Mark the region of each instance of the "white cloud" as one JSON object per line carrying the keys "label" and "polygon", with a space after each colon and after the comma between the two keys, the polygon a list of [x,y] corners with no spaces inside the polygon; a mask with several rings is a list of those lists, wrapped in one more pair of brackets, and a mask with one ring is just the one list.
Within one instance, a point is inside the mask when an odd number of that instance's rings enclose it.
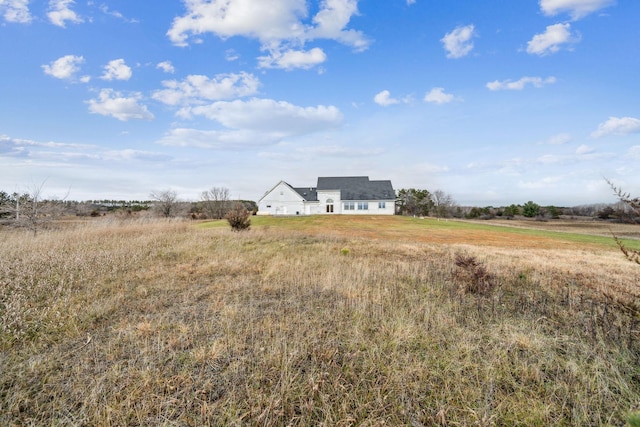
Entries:
{"label": "white cloud", "polygon": [[235,36],[243,36],[258,39],[265,42],[303,36],[304,29],[299,20],[307,14],[307,9],[304,0],[288,0],[276,2],[266,2],[259,0],[231,0],[223,2],[212,2],[204,0],[191,0],[184,3],[187,9],[186,15],[174,19],[173,23],[167,34],[172,42],[177,45],[186,46],[189,35],[198,35],[209,32],[217,35],[222,38],[227,38]]}
{"label": "white cloud", "polygon": [[424,100],[426,102],[439,104],[443,104],[451,102],[454,100],[454,95],[445,93],[444,88],[439,87],[435,87],[429,92],[425,95]]}
{"label": "white cloud", "polygon": [[567,133],[559,133],[559,134],[551,136],[550,138],[545,141],[539,143],[539,144],[552,145],[563,145],[570,141],[571,141],[571,134]]}
{"label": "white cloud", "polygon": [[230,150],[235,151],[270,145],[272,145],[280,141],[285,135],[275,132],[258,132],[250,130],[202,130],[187,128],[176,128],[167,132],[160,140],[156,141],[159,145],[182,147],[191,147],[220,150]]}
{"label": "white cloud", "polygon": [[557,163],[561,161],[561,158],[555,155],[548,154],[540,156],[536,159],[538,163],[547,164],[552,164]]}
{"label": "white cloud", "polygon": [[107,5],[104,4],[100,6],[100,9],[104,14],[112,16],[122,20],[125,22],[130,23],[138,23],[139,21],[135,19],[130,19],[125,17],[121,12],[114,10],[110,10]]}
{"label": "white cloud", "polygon": [[631,117],[624,117],[620,118],[616,117],[610,117],[607,121],[599,125],[596,131],[592,132],[591,136],[594,138],[598,138],[610,135],[625,135],[633,133],[640,133],[640,119]]}
{"label": "white cloud", "polygon": [[471,40],[475,35],[475,29],[474,25],[468,25],[466,26],[459,26],[449,33],[446,34],[441,40],[447,53],[447,58],[460,58],[465,56],[470,53],[474,46]]}
{"label": "white cloud", "polygon": [[520,90],[524,89],[526,85],[531,85],[537,88],[543,87],[543,86],[548,84],[552,84],[556,82],[556,77],[548,77],[544,79],[540,77],[523,77],[516,81],[509,80],[488,82],[486,85],[487,88],[493,91],[502,90]]}
{"label": "white cloud", "polygon": [[[186,46],[190,36],[196,36],[206,33],[212,33],[224,39],[235,36],[241,36],[259,40],[262,44],[262,49],[271,52],[288,52],[294,45],[299,52],[301,46],[310,41],[318,39],[334,40],[352,47],[358,51],[366,49],[370,42],[361,32],[347,28],[350,18],[357,13],[357,0],[323,0],[317,13],[309,20],[309,4],[304,0],[283,0],[267,2],[263,0],[229,0],[223,1],[189,0],[185,2],[187,10],[185,15],[174,18],[172,25],[167,34],[171,41],[178,46]],[[318,60],[319,51],[311,50],[314,62]]]}
{"label": "white cloud", "polygon": [[132,71],[130,67],[126,65],[124,59],[117,59],[109,62],[104,68],[105,71],[101,77],[101,79],[110,81],[113,80],[129,80],[132,75]]}
{"label": "white cloud", "polygon": [[49,11],[47,15],[51,23],[60,27],[66,27],[66,22],[68,21],[72,23],[80,23],[84,21],[69,7],[75,3],[74,0],[49,0]]}
{"label": "white cloud", "polygon": [[576,150],[576,154],[581,155],[589,154],[594,152],[596,150],[592,147],[590,147],[584,144],[581,144]]}
{"label": "white cloud", "polygon": [[379,105],[383,106],[387,106],[396,104],[400,103],[400,100],[392,98],[389,91],[387,90],[383,90],[374,96],[374,102]]}
{"label": "white cloud", "polygon": [[29,0],[0,0],[0,14],[1,12],[3,17],[7,22],[18,23],[27,23],[31,22],[32,18],[28,6]]}
{"label": "white cloud", "polygon": [[225,52],[225,59],[230,62],[235,61],[240,58],[240,55],[233,49],[227,49]]}
{"label": "white cloud", "polygon": [[569,13],[573,20],[577,20],[587,15],[616,3],[615,0],[540,0],[539,2],[541,10],[548,16],[554,16],[560,13],[566,12]]}
{"label": "white cloud", "polygon": [[306,39],[325,39],[336,40],[354,48],[359,51],[365,50],[371,42],[359,31],[345,29],[349,22],[352,16],[357,14],[357,4],[358,0],[323,0],[319,12],[314,16],[313,22],[317,26],[308,28],[304,37]]}
{"label": "white cloud", "polygon": [[144,161],[164,161],[172,159],[170,155],[163,153],[142,150],[126,149],[121,150],[109,150],[104,152],[101,156],[104,160],[117,161],[133,161],[137,160]]}
{"label": "white cloud", "polygon": [[410,5],[415,4],[416,0],[406,0],[407,5]]}
{"label": "white cloud", "polygon": [[[57,59],[49,64],[42,65],[45,74],[46,74],[59,79],[73,79],[75,75],[80,69],[80,65],[85,62],[83,56],[67,55]],[[88,77],[84,76],[81,80],[84,82],[88,81]]]}
{"label": "white cloud", "polygon": [[546,177],[539,179],[535,181],[520,181],[517,186],[524,189],[542,189],[555,187],[557,184],[566,180],[566,177],[560,176],[549,176],[551,177]]}
{"label": "white cloud", "polygon": [[542,56],[559,51],[562,45],[576,43],[580,40],[580,36],[571,34],[571,25],[568,23],[561,23],[548,26],[543,34],[537,34],[528,42],[526,51],[531,54]]}
{"label": "white cloud", "polygon": [[160,69],[167,73],[171,73],[171,74],[175,73],[175,68],[172,64],[171,61],[165,61],[158,63],[156,66],[156,68]]}
{"label": "white cloud", "polygon": [[190,117],[195,114],[218,122],[227,128],[242,130],[261,131],[279,134],[283,136],[298,135],[334,128],[342,122],[342,115],[338,108],[331,106],[303,107],[297,106],[284,101],[278,101],[267,99],[254,98],[247,101],[238,100],[232,101],[219,101],[208,105],[184,108],[178,113],[183,117]]}
{"label": "white cloud", "polygon": [[142,95],[138,93],[134,93],[127,97],[123,96],[120,92],[115,91],[111,89],[104,89],[99,92],[98,99],[92,99],[87,102],[89,106],[89,111],[92,113],[110,116],[122,121],[127,121],[131,119],[141,119],[152,120],[155,116],[148,111],[147,107],[138,103],[142,100]]}
{"label": "white cloud", "polygon": [[270,55],[258,57],[259,65],[260,68],[278,68],[288,70],[297,68],[308,69],[322,63],[326,60],[326,55],[322,49],[318,48],[314,48],[308,51],[300,50],[288,50],[284,52],[274,51]]}
{"label": "white cloud", "polygon": [[559,133],[561,134],[554,135],[549,138],[545,143],[551,145],[562,145],[568,143],[572,138],[570,134],[568,133]]}
{"label": "white cloud", "polygon": [[155,92],[152,96],[155,99],[169,105],[178,105],[201,104],[207,101],[215,101],[248,96],[256,94],[260,83],[256,77],[248,73],[243,72],[236,74],[220,74],[211,78],[201,75],[189,75],[183,81],[179,82],[175,80],[163,81],[162,84],[166,88]]}

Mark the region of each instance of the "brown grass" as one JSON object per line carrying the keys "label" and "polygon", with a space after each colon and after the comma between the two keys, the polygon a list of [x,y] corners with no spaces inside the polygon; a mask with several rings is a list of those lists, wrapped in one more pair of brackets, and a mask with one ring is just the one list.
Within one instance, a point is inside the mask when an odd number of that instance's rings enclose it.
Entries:
{"label": "brown grass", "polygon": [[[621,425],[627,411],[640,409],[640,319],[631,304],[640,297],[638,268],[613,251],[598,249],[526,249],[472,245],[462,239],[444,244],[406,238],[390,241],[326,232],[284,230],[273,226],[238,234],[226,229],[198,229],[179,222],[125,222],[104,224],[100,222],[35,236],[3,230],[0,257],[0,425],[436,425]],[[456,274],[455,257],[460,252],[481,262],[496,286],[487,296],[457,292],[465,279]]]}

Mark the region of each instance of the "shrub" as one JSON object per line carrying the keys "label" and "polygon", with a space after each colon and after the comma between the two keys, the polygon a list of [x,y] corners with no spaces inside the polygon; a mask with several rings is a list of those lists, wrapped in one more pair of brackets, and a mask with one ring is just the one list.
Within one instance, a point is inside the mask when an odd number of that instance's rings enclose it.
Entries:
{"label": "shrub", "polygon": [[466,256],[462,254],[456,254],[455,257],[454,262],[458,269],[455,273],[455,277],[463,283],[465,293],[470,293],[484,295],[489,293],[494,287],[494,278],[478,260],[472,256]]}
{"label": "shrub", "polygon": [[250,212],[240,203],[236,203],[232,209],[228,211],[225,217],[231,227],[233,231],[240,232],[240,231],[249,230],[251,223],[250,216]]}

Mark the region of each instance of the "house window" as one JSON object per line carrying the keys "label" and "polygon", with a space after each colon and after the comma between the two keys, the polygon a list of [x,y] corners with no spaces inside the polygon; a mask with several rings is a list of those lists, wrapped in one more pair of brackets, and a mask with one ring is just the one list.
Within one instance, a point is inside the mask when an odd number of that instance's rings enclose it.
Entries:
{"label": "house window", "polygon": [[355,203],[353,202],[345,202],[344,205],[344,210],[355,210]]}
{"label": "house window", "polygon": [[358,202],[358,210],[368,210],[368,202]]}
{"label": "house window", "polygon": [[378,209],[385,209],[386,207],[386,202],[378,202]]}

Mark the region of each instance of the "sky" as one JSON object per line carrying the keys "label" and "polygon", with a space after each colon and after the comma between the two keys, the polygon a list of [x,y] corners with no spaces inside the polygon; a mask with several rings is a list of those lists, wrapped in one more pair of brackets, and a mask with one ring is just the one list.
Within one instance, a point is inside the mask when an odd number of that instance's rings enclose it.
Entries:
{"label": "sky", "polygon": [[182,200],[198,200],[202,192],[216,186],[230,189],[231,197],[256,201],[282,179],[295,187],[315,186],[319,176],[369,176],[372,180],[391,180],[395,189],[415,188],[446,191],[461,205],[501,206],[532,201],[542,205],[571,206],[616,201],[607,180],[638,197],[640,189],[640,0],[174,0],[152,1],[108,0],[0,0],[0,190],[24,192],[40,185],[47,198],[149,200],[151,192],[174,190]]}

